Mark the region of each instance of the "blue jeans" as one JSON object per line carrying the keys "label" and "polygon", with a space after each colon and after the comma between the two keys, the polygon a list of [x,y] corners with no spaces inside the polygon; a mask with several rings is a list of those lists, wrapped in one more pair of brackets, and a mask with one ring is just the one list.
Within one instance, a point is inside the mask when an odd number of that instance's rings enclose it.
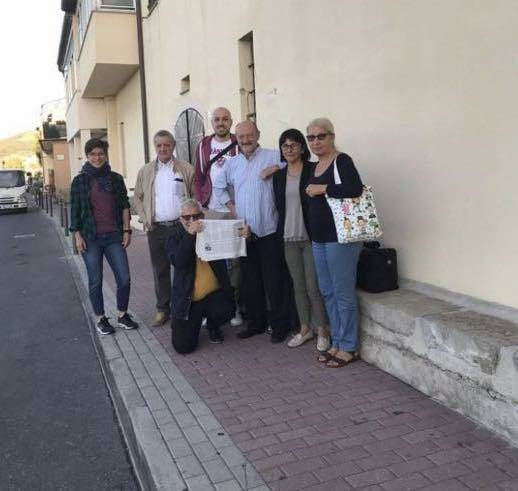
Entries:
{"label": "blue jeans", "polygon": [[95,239],[86,239],[87,250],[81,254],[86,266],[88,278],[90,300],[96,316],[104,315],[104,306],[102,289],[103,279],[103,258],[105,256],[113,272],[117,286],[117,307],[119,311],[124,312],[128,309],[130,290],[130,276],[129,267],[126,250],[122,246],[122,238],[120,233],[101,234],[97,235]]}
{"label": "blue jeans", "polygon": [[330,323],[332,342],[332,347],[342,351],[355,352],[358,348],[358,328],[359,318],[357,297],[355,288],[356,282],[357,265],[361,248],[361,243],[342,244],[338,243],[319,243],[313,242],[313,252],[319,287],[324,299]]}

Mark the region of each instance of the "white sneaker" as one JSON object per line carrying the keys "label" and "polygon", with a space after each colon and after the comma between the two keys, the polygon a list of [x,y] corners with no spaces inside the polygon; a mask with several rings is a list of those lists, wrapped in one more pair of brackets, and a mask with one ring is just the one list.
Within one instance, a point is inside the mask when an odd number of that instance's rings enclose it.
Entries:
{"label": "white sneaker", "polygon": [[304,335],[299,334],[301,333],[296,334],[287,344],[288,347],[291,348],[299,347],[307,341],[313,338],[314,335],[312,330],[310,330]]}
{"label": "white sneaker", "polygon": [[243,320],[239,312],[236,312],[236,313],[235,317],[230,320],[230,325],[234,327],[240,326],[243,322]]}
{"label": "white sneaker", "polygon": [[317,338],[317,350],[321,352],[327,351],[329,349],[330,345],[330,338],[327,336],[321,336],[320,334]]}

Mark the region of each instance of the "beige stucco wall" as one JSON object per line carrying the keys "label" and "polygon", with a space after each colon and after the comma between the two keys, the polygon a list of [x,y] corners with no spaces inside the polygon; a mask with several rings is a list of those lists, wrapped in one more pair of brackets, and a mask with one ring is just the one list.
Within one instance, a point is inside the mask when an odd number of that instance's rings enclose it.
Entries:
{"label": "beige stucco wall", "polygon": [[[518,5],[512,0],[436,0],[432,2],[425,0],[329,0],[317,3],[311,0],[219,0],[180,0],[172,2],[162,0],[144,23],[150,132],[162,127],[172,128],[181,108],[192,104],[204,113],[218,105],[227,105],[235,115],[240,115],[238,51],[238,39],[250,31],[254,32],[258,121],[264,146],[274,146],[279,133],[289,126],[303,129],[309,119],[325,114],[335,122],[338,146],[353,157],[365,181],[374,186],[383,220],[386,245],[398,248],[401,276],[518,308],[518,262],[511,260],[518,236],[514,223],[518,200],[514,187],[518,181],[517,150],[514,133],[518,112],[515,90],[518,77],[515,50],[518,40]],[[180,79],[190,73],[191,93],[179,96]]]}
{"label": "beige stucco wall", "polygon": [[[117,121],[117,140],[122,148],[120,150],[120,170],[123,174],[126,180],[126,185],[129,189],[134,187],[138,170],[144,163],[144,154],[142,134],[142,118],[139,77],[138,71],[133,76],[117,95],[116,99]],[[123,123],[123,135],[121,132],[121,123]]]}
{"label": "beige stucco wall", "polygon": [[81,98],[81,91],[76,91],[67,109],[66,115],[67,129],[67,139],[69,140],[78,134],[79,131],[86,128],[90,129],[99,128],[106,128],[107,121],[106,118],[106,112],[104,100],[100,98]]}
{"label": "beige stucco wall", "polygon": [[64,141],[53,143],[53,156],[52,156],[56,191],[63,192],[69,189],[71,181],[70,174],[70,163],[69,159],[68,144]]}

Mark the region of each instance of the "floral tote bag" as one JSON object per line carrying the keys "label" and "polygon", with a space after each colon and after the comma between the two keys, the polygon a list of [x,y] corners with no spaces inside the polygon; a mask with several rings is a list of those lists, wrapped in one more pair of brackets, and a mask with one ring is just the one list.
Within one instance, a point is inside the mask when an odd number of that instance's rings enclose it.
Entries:
{"label": "floral tote bag", "polygon": [[[326,198],[332,212],[336,229],[338,241],[340,243],[347,243],[369,241],[377,240],[382,235],[382,231],[374,200],[373,191],[371,186],[364,185],[362,196],[355,198]],[[338,171],[335,159],[333,163],[335,184],[342,184]]]}

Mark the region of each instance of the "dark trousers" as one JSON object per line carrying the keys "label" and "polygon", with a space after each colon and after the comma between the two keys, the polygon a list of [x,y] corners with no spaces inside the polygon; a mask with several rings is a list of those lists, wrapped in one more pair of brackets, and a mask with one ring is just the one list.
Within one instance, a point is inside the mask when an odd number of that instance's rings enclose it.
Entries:
{"label": "dark trousers", "polygon": [[189,313],[188,320],[172,318],[171,322],[172,336],[172,344],[174,348],[178,353],[185,354],[193,352],[196,348],[198,344],[199,335],[203,317],[207,318],[207,329],[218,327],[230,321],[234,315],[235,311],[233,299],[232,297],[224,293],[222,289],[218,289],[200,301],[192,302]]}
{"label": "dark trousers", "polygon": [[[291,291],[291,285],[288,280],[286,263],[284,257],[283,242],[277,234],[272,234],[247,243],[247,257],[241,257],[242,285],[247,313],[248,328],[257,331],[263,330],[269,322],[274,336],[282,336],[291,328],[290,307],[292,298]],[[269,310],[269,320],[267,313],[268,312],[266,299],[268,300]]]}
{"label": "dark trousers", "polygon": [[156,299],[156,307],[157,311],[164,312],[169,314],[170,310],[171,288],[171,264],[165,248],[167,241],[172,233],[173,227],[159,225],[155,224],[153,230],[148,232],[147,235],[151,261],[153,270],[154,284]]}
{"label": "dark trousers", "polygon": [[103,281],[103,259],[105,256],[113,272],[117,286],[117,307],[119,311],[125,312],[128,307],[130,292],[130,274],[126,250],[122,247],[122,235],[118,232],[113,233],[97,235],[95,239],[86,239],[87,250],[82,255],[87,270],[89,293],[90,299],[95,315],[104,315],[104,306],[102,289]]}

